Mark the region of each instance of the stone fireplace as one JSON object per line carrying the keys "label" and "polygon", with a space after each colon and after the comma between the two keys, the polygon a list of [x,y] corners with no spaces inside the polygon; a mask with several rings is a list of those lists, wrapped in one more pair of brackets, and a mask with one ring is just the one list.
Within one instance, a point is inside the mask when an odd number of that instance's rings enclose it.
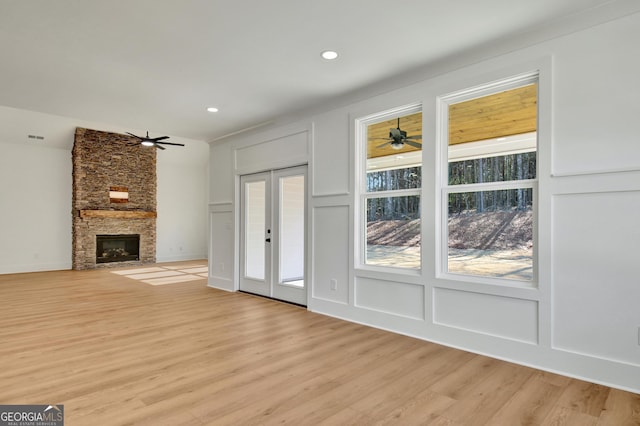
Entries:
{"label": "stone fireplace", "polygon": [[73,170],[73,227],[72,268],[78,270],[127,265],[136,265],[156,262],[156,187],[156,148],[138,145],[135,139],[124,135],[81,128],[77,128],[72,152]]}

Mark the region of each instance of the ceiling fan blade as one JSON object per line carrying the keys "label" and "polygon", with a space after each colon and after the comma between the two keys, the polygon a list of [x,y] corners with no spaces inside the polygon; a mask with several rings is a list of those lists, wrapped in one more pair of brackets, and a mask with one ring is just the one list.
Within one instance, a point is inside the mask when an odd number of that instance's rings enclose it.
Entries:
{"label": "ceiling fan blade", "polygon": [[127,132],[126,132],[127,134],[141,140],[144,139],[140,137],[131,133]]}
{"label": "ceiling fan blade", "polygon": [[168,142],[165,142],[155,141],[156,144],[162,144],[178,146],[185,146],[184,144]]}
{"label": "ceiling fan blade", "polygon": [[163,150],[167,149],[159,145],[155,144],[155,147],[162,150]]}
{"label": "ceiling fan blade", "polygon": [[151,138],[148,140],[157,141],[158,141],[162,140],[167,139],[170,137],[168,136],[160,136],[162,137]]}
{"label": "ceiling fan blade", "polygon": [[376,149],[382,148],[392,143],[392,141],[388,141],[390,142],[386,142],[378,146],[376,146]]}
{"label": "ceiling fan blade", "polygon": [[408,139],[405,139],[404,142],[409,145],[414,147],[417,148],[421,149],[422,148],[422,144]]}
{"label": "ceiling fan blade", "polygon": [[140,145],[140,142],[131,142],[133,143],[128,143],[127,146],[131,146]]}
{"label": "ceiling fan blade", "polygon": [[420,139],[423,137],[420,135],[410,135],[412,136],[407,136],[406,139]]}

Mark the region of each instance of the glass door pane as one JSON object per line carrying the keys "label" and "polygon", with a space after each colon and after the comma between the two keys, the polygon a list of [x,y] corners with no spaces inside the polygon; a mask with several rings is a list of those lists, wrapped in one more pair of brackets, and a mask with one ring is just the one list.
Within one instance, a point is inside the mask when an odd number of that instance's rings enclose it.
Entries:
{"label": "glass door pane", "polygon": [[280,283],[301,287],[304,287],[305,223],[305,188],[304,175],[283,177],[279,179],[280,203],[279,219],[280,243],[280,266]]}
{"label": "glass door pane", "polygon": [[262,280],[265,280],[265,244],[266,222],[266,185],[265,181],[258,181],[245,183],[245,239],[244,243],[245,253],[245,269],[244,273],[246,277]]}

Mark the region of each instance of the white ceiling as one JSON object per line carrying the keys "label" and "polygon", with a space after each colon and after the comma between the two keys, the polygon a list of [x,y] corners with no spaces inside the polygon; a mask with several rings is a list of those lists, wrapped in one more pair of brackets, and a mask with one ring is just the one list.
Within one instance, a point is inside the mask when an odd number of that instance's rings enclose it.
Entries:
{"label": "white ceiling", "polygon": [[[137,129],[149,129],[153,136],[162,134],[207,141],[293,113],[311,109],[389,83],[428,70],[429,66],[462,57],[471,58],[470,52],[500,46],[503,51],[624,14],[640,1],[583,0],[141,0],[0,0],[0,105]],[[332,62],[321,59],[320,52],[326,49],[338,50],[340,57]],[[205,111],[210,105],[221,109],[215,114]]]}

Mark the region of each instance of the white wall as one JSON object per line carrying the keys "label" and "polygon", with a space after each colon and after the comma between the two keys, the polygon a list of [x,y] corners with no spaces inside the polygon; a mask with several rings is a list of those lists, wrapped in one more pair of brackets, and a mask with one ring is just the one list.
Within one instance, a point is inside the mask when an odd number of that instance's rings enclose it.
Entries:
{"label": "white wall", "polygon": [[[640,228],[636,222],[640,205],[640,148],[636,123],[640,113],[636,81],[640,71],[640,57],[635,54],[640,33],[640,13],[629,16],[443,74],[415,84],[298,120],[293,124],[227,140],[211,149],[212,172],[210,210],[224,209],[211,215],[211,243],[233,270],[224,270],[224,281],[210,277],[209,284],[230,290],[237,289],[237,223],[232,223],[236,208],[236,177],[239,172],[229,160],[250,145],[286,137],[292,126],[312,128],[310,166],[311,209],[310,218],[311,287],[310,310],[464,349],[629,390],[640,392],[640,306],[640,283],[636,269],[640,247]],[[439,256],[438,195],[436,183],[437,97],[443,95],[533,70],[540,70],[539,179],[537,280],[533,288],[504,286],[449,280],[437,275],[436,260]],[[423,268],[419,274],[400,274],[357,268],[354,262],[356,246],[354,118],[417,102],[423,104],[423,205],[435,207],[423,209]],[[330,288],[331,279],[339,281],[337,291]]]}
{"label": "white wall", "polygon": [[[137,129],[124,129],[101,123],[95,123],[0,106],[0,259],[0,273],[12,273],[71,269],[71,231],[72,167],[71,156],[75,127],[81,127],[122,133],[129,131],[136,133]],[[158,206],[157,255],[159,260],[201,259],[207,256],[207,239],[208,147],[207,143],[172,137],[172,141],[187,144],[184,148],[172,147],[158,153]],[[43,136],[44,140],[28,139],[29,134]]]}
{"label": "white wall", "polygon": [[[209,158],[208,145],[204,143],[192,143],[186,142],[184,147],[169,147],[164,151],[157,152],[157,176],[158,182],[157,203],[158,214],[157,223],[157,250],[156,257],[158,262],[199,259],[207,259],[207,229],[208,162]],[[178,140],[172,137],[171,141]]]}
{"label": "white wall", "polygon": [[71,268],[71,193],[71,155],[69,150],[59,148],[41,147],[26,142],[22,144],[0,144],[0,224],[0,273],[5,273],[65,269]]}

